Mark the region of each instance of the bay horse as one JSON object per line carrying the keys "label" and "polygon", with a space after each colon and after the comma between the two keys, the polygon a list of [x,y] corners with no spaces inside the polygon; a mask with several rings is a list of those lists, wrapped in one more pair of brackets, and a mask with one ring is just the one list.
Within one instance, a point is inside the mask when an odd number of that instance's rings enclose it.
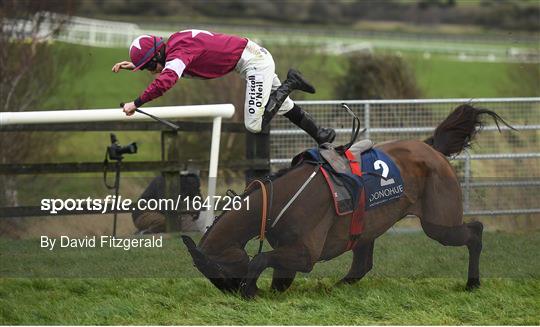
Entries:
{"label": "bay horse", "polygon": [[[267,239],[273,250],[257,254],[251,261],[245,250],[246,243],[258,235],[261,227],[262,192],[260,187],[245,195],[250,197],[250,208],[224,212],[205,233],[197,246],[189,236],[182,236],[197,269],[223,292],[239,292],[245,298],[253,298],[257,292],[257,279],[266,268],[273,268],[272,290],[283,291],[289,288],[297,272],[310,272],[318,261],[329,260],[343,254],[347,249],[351,216],[337,216],[323,174],[317,174],[295,200],[275,226],[267,230]],[[444,121],[438,125],[433,135],[424,141],[414,140],[382,142],[376,146],[390,156],[399,168],[404,184],[404,194],[396,201],[366,212],[363,219],[364,227],[353,250],[352,265],[340,283],[349,284],[357,282],[372,269],[374,241],[398,221],[408,215],[417,216],[420,220],[423,231],[431,238],[446,246],[467,246],[469,253],[467,291],[480,286],[479,260],[482,249],[482,238],[483,226],[481,222],[463,223],[462,194],[457,175],[447,158],[458,154],[470,145],[477,132],[484,126],[480,116],[491,116],[499,128],[499,121],[511,128],[499,115],[488,109],[476,108],[469,104],[463,104],[454,109]],[[299,188],[318,167],[307,163],[302,163],[275,175],[271,186],[275,190],[270,200],[267,227]]]}

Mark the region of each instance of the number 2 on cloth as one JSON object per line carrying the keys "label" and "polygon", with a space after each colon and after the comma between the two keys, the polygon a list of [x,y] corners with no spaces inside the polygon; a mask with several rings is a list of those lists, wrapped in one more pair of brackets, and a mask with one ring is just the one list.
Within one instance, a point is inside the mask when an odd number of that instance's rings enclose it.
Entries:
{"label": "number 2 on cloth", "polygon": [[374,170],[378,170],[382,168],[382,174],[380,174],[384,177],[382,179],[381,177],[380,186],[387,186],[395,183],[394,179],[393,178],[387,179],[389,172],[389,168],[387,164],[384,161],[380,160],[376,160],[374,163]]}

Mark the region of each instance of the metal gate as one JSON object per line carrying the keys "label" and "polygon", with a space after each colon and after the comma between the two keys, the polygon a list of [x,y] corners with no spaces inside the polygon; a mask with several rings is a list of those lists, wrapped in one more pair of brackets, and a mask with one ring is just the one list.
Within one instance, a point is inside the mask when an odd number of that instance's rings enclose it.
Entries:
{"label": "metal gate", "polygon": [[[470,103],[478,107],[488,108],[496,112],[519,131],[515,132],[502,125],[500,134],[493,122],[486,118],[487,125],[478,137],[472,148],[451,159],[460,179],[463,191],[464,213],[468,215],[504,215],[540,213],[538,194],[540,190],[540,98],[488,98],[486,99],[437,99],[415,100],[299,101],[297,103],[313,116],[320,125],[335,128],[337,133],[336,143],[341,144],[348,142],[351,134],[351,118],[341,107],[341,103],[346,103],[361,120],[367,131],[362,137],[371,139],[375,142],[402,139],[424,139],[430,136],[436,126],[457,106],[464,103]],[[315,146],[314,140],[283,117],[277,117],[272,124],[271,137],[271,157],[270,162],[273,170],[287,166],[294,155],[307,148]]]}

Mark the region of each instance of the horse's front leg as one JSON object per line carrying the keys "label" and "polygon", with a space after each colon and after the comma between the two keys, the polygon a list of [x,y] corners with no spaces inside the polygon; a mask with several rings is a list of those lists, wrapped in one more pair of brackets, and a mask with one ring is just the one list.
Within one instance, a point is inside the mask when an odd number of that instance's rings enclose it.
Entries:
{"label": "horse's front leg", "polygon": [[300,241],[299,243],[289,246],[278,248],[274,250],[256,255],[249,264],[248,268],[248,272],[241,284],[240,289],[241,295],[245,298],[253,298],[256,294],[258,290],[257,285],[257,281],[261,273],[268,267],[281,270],[287,270],[291,272],[310,272],[315,264],[317,256],[310,255],[309,248],[302,243]]}
{"label": "horse's front leg", "polygon": [[240,294],[245,298],[250,299],[255,297],[258,291],[257,282],[258,279],[261,274],[268,266],[269,257],[267,253],[260,253],[253,258],[250,262],[248,266],[248,271],[246,276],[240,284]]}
{"label": "horse's front leg", "polygon": [[[248,298],[253,298],[257,292],[257,280],[262,272],[269,267],[279,270],[292,272],[302,272],[309,273],[313,268],[315,263],[319,260],[326,238],[328,231],[333,223],[335,215],[331,204],[326,204],[325,214],[321,216],[315,226],[311,226],[302,231],[301,236],[295,243],[280,246],[271,251],[256,255],[251,261],[248,266],[248,272],[240,287],[240,292],[243,297]],[[311,219],[310,222],[314,221],[312,217],[306,217],[303,219]],[[286,244],[285,241],[280,244]]]}
{"label": "horse's front leg", "polygon": [[353,261],[349,271],[345,277],[340,280],[339,284],[352,284],[356,282],[362,278],[372,269],[373,265],[373,258],[374,240],[369,242],[357,245],[353,250]]}
{"label": "horse's front leg", "polygon": [[279,269],[274,269],[274,271],[271,285],[271,289],[275,291],[282,292],[286,291],[291,285],[294,280],[296,275],[296,271],[287,270]]}

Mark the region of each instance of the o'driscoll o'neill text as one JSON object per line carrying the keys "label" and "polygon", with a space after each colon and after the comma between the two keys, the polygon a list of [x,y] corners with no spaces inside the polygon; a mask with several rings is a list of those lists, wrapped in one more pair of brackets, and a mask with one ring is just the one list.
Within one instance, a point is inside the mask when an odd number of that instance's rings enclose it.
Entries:
{"label": "o'driscoll o'neill text", "polygon": [[51,238],[47,236],[41,236],[40,245],[41,248],[45,248],[52,251],[55,247],[64,248],[119,248],[127,251],[133,248],[161,248],[163,245],[163,236],[154,236],[147,238],[120,238],[112,236],[87,236],[83,238],[71,238],[67,236],[62,236],[58,238]]}

